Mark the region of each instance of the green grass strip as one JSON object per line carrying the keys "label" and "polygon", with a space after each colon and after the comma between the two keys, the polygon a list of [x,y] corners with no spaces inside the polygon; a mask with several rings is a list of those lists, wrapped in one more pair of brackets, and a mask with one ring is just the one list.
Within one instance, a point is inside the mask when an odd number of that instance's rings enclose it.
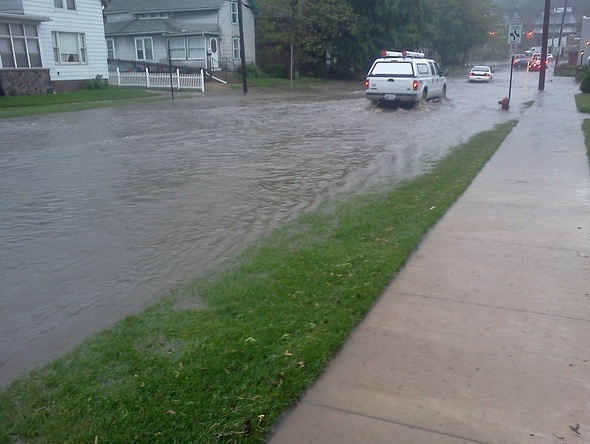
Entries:
{"label": "green grass strip", "polygon": [[[575,100],[578,111],[584,113],[590,113],[590,94],[585,94],[581,93],[575,95]],[[585,139],[585,144],[587,148],[587,154],[590,164],[590,119],[585,119],[582,124],[582,129]]]}
{"label": "green grass strip", "polygon": [[[253,87],[305,87],[323,85],[327,83],[325,80],[316,78],[299,78],[292,81],[288,79],[269,77],[247,77],[247,82],[248,86]],[[237,80],[239,81],[228,85],[234,89],[242,87],[242,79]]]}
{"label": "green grass strip", "polygon": [[582,128],[585,139],[585,143],[587,150],[587,155],[590,165],[590,119],[584,119],[582,124]]}
{"label": "green grass strip", "polygon": [[0,443],[262,443],[276,422],[319,375],[431,227],[460,196],[517,123],[512,120],[476,136],[451,151],[429,173],[386,190],[380,189],[364,195],[332,200],[270,234],[215,273],[178,289],[156,304],[88,340],[61,359],[16,381],[0,393]]}
{"label": "green grass strip", "polygon": [[590,94],[579,93],[574,96],[575,98],[576,105],[579,112],[586,113],[590,113]]}
{"label": "green grass strip", "polygon": [[148,101],[161,100],[165,97],[149,91],[132,89],[110,87],[105,89],[89,90],[83,90],[53,94],[48,94],[17,96],[0,96],[0,118],[8,118],[50,113],[74,111],[131,104],[140,101]]}

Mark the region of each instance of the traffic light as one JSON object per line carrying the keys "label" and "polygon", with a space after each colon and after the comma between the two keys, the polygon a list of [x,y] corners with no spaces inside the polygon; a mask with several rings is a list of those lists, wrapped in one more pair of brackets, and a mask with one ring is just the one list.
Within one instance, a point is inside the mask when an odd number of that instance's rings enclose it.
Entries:
{"label": "traffic light", "polygon": [[496,36],[496,31],[490,31],[489,34],[492,38]]}
{"label": "traffic light", "polygon": [[528,38],[532,38],[533,36],[533,31],[530,30],[526,32],[526,37]]}
{"label": "traffic light", "polygon": [[586,46],[590,46],[590,40],[586,40],[585,43]]}

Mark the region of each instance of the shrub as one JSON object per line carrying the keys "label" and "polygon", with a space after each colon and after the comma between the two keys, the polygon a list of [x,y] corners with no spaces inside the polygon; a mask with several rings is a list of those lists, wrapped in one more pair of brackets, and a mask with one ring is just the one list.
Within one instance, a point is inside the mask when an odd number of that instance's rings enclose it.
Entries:
{"label": "shrub", "polygon": [[590,93],[590,72],[587,72],[582,79],[581,83],[580,84],[580,89],[584,94]]}
{"label": "shrub", "polygon": [[575,79],[577,83],[580,83],[589,71],[587,66],[584,65],[584,66],[579,67],[577,72],[575,76]]}
{"label": "shrub", "polygon": [[103,89],[107,88],[109,83],[103,80],[101,75],[97,75],[94,79],[87,79],[85,82],[84,88],[88,90]]}
{"label": "shrub", "polygon": [[[251,63],[246,66],[246,73],[247,77],[252,78],[268,78],[269,76],[262,69],[255,65],[256,64]],[[242,75],[242,69],[240,65],[236,70],[236,73],[241,79]]]}
{"label": "shrub", "polygon": [[578,73],[579,69],[580,68],[574,65],[570,65],[569,63],[562,63],[554,67],[554,75],[568,77],[575,77]]}

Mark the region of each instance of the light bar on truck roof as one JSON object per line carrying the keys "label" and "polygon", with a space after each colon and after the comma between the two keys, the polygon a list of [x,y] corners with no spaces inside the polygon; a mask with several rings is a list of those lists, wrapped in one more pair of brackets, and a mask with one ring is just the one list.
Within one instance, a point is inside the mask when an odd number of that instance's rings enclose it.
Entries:
{"label": "light bar on truck roof", "polygon": [[384,57],[393,57],[414,58],[424,58],[425,54],[421,52],[409,51],[392,51],[384,50],[382,51],[381,52],[381,56]]}

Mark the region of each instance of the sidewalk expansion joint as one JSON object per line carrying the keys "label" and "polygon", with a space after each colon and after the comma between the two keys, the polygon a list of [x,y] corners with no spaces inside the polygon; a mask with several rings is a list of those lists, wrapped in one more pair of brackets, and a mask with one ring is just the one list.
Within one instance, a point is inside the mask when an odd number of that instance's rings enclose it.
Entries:
{"label": "sidewalk expansion joint", "polygon": [[416,298],[421,298],[455,303],[499,310],[530,314],[539,316],[555,318],[564,319],[587,323],[590,323],[590,319],[576,317],[537,311],[487,304],[460,300],[438,296],[432,296],[395,291],[395,294]]}
{"label": "sidewalk expansion joint", "polygon": [[354,416],[361,417],[377,421],[421,431],[434,434],[434,435],[445,436],[462,440],[468,443],[481,444],[493,444],[486,441],[482,441],[462,436],[422,427],[393,420],[366,414],[349,410],[314,402],[306,402],[307,404]]}

